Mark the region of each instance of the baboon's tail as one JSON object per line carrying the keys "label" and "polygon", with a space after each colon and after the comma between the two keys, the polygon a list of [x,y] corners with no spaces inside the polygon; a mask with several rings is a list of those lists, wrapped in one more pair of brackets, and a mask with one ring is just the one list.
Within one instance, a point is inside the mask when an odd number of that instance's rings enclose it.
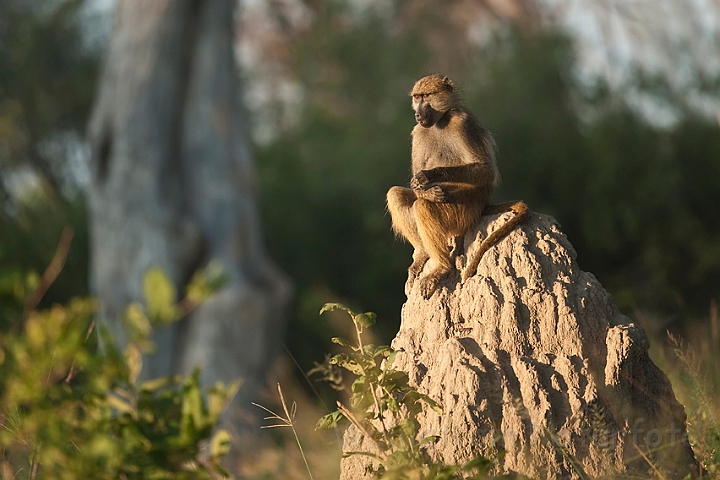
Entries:
{"label": "baboon's tail", "polygon": [[526,204],[521,201],[511,201],[499,204],[487,205],[483,210],[483,215],[502,213],[508,211],[512,211],[516,214],[509,221],[493,232],[483,241],[478,250],[473,257],[468,263],[462,275],[463,282],[476,274],[478,265],[484,253],[527,218],[529,210]]}

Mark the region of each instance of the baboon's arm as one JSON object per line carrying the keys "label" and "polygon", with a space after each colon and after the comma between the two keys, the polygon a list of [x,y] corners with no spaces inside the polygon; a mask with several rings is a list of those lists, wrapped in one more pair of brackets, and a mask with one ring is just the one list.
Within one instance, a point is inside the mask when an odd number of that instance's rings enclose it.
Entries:
{"label": "baboon's arm", "polygon": [[479,162],[472,163],[457,166],[439,167],[427,170],[423,170],[414,175],[411,181],[411,187],[413,190],[427,187],[431,184],[435,184],[448,182],[459,183],[463,183],[475,185],[485,185],[493,183],[495,175],[495,171],[491,165]]}
{"label": "baboon's arm", "polygon": [[429,184],[413,191],[417,197],[434,202],[443,203],[457,202],[464,203],[468,202],[482,191],[482,187],[476,184],[464,182],[438,182]]}

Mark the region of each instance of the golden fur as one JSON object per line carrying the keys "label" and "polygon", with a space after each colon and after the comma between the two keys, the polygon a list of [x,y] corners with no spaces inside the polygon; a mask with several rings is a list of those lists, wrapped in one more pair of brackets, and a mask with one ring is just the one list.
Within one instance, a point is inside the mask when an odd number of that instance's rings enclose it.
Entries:
{"label": "golden fur", "polygon": [[516,213],[515,217],[485,240],[476,256],[469,261],[463,280],[475,274],[481,255],[527,216],[527,206],[521,202],[510,202],[496,206],[488,205],[489,198],[500,177],[495,162],[495,144],[489,132],[482,127],[472,113],[460,105],[458,92],[449,78],[431,74],[417,81],[410,93],[417,123],[412,132],[412,178],[410,188],[392,187],[387,194],[387,205],[392,218],[394,231],[400,237],[407,239],[415,248],[414,260],[409,270],[411,281],[419,275],[428,259],[433,259],[434,269],[421,280],[420,289],[424,297],[429,297],[436,288],[439,280],[454,269],[448,242],[453,242],[453,252],[457,254],[466,233],[477,224],[483,213],[497,213],[510,209]]}

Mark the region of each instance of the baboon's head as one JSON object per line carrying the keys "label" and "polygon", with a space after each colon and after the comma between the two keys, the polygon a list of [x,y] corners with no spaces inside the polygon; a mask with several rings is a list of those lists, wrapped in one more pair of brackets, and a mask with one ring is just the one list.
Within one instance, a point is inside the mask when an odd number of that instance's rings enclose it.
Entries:
{"label": "baboon's head", "polygon": [[412,105],[415,112],[415,119],[422,126],[426,128],[432,127],[448,110],[457,105],[458,99],[458,94],[451,80],[446,77],[434,74],[422,78],[416,82],[410,94],[412,97]]}

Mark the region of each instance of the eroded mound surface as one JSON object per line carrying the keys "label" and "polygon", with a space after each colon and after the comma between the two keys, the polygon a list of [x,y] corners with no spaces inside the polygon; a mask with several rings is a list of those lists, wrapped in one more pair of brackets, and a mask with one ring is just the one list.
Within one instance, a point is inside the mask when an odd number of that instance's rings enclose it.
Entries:
{"label": "eroded mound surface", "polygon": [[[576,478],[623,474],[646,475],[651,469],[643,454],[670,478],[682,478],[698,467],[686,438],[685,413],[675,397],[669,381],[648,356],[648,341],[643,329],[624,317],[595,277],[577,267],[575,251],[553,218],[532,213],[528,221],[488,251],[481,260],[477,274],[461,285],[459,272],[450,278],[426,301],[417,290],[417,282],[408,281],[408,300],[403,307],[401,327],[392,345],[399,352],[395,365],[409,373],[412,382],[445,407],[443,416],[430,410],[421,416],[421,436],[440,435],[440,441],[430,449],[430,455],[447,463],[458,463],[483,453],[505,450],[504,470],[538,478]],[[467,236],[465,251],[472,255],[480,240],[509,218],[509,214],[486,217],[474,233]],[[366,458],[355,456],[343,460],[341,480],[365,479]],[[344,451],[372,450],[356,429],[350,428],[345,435]],[[460,271],[467,260],[463,254],[456,259]]]}

